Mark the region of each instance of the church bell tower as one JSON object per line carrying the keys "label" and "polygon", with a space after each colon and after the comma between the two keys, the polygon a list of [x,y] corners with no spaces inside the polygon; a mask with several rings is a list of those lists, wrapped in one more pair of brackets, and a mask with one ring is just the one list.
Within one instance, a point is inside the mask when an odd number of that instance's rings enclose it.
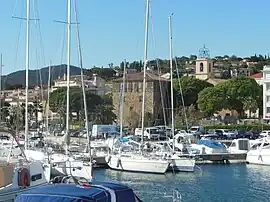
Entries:
{"label": "church bell tower", "polygon": [[213,73],[213,62],[210,58],[210,53],[209,49],[207,49],[205,45],[199,51],[199,56],[197,60],[196,61],[196,78],[203,80],[206,80],[212,77]]}

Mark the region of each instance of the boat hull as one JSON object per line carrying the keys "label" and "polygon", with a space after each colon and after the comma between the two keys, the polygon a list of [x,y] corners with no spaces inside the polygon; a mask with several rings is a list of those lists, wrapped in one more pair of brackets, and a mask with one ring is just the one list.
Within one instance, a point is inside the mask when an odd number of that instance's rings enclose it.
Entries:
{"label": "boat hull", "polygon": [[169,170],[175,171],[190,172],[194,172],[195,164],[195,160],[193,159],[183,158],[179,158],[177,159],[172,159],[169,167]]}
{"label": "boat hull", "polygon": [[142,157],[134,157],[116,156],[112,155],[108,157],[106,157],[106,160],[108,165],[111,169],[124,171],[135,172],[150,173],[163,174],[167,171],[169,164],[170,163],[166,160],[155,160]]}
{"label": "boat hull", "polygon": [[270,166],[270,150],[266,149],[268,150],[251,150],[247,153],[246,162],[250,164],[254,164],[265,165]]}
{"label": "boat hull", "polygon": [[85,178],[85,179],[90,180],[92,179],[92,166],[89,164],[84,163],[80,161],[72,160],[66,160],[68,161],[54,162],[52,164],[52,176],[69,175]]}

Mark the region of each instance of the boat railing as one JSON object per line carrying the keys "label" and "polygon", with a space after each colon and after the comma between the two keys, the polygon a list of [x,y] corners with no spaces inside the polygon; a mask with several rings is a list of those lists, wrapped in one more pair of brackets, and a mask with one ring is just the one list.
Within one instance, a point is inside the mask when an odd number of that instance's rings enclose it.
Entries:
{"label": "boat railing", "polygon": [[180,193],[176,188],[175,190],[174,188],[173,193],[172,195],[167,195],[165,192],[164,197],[165,198],[172,198],[172,202],[182,202],[182,197]]}

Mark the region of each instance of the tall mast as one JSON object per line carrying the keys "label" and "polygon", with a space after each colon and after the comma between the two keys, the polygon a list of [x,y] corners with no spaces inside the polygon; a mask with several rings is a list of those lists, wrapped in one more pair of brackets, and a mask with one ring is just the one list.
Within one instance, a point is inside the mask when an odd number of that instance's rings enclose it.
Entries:
{"label": "tall mast", "polygon": [[[1,52],[0,61],[0,95],[2,95],[2,71],[3,63],[2,58],[2,54]],[[0,109],[1,111],[3,106],[2,105],[2,97],[0,100]],[[3,117],[2,116],[2,112],[0,115],[0,121],[2,121]]]}
{"label": "tall mast", "polygon": [[125,89],[125,85],[126,69],[126,59],[124,62],[123,78],[121,93],[120,108],[120,137],[124,136],[123,135],[123,119],[124,105],[124,101]]}
{"label": "tall mast", "polygon": [[48,138],[49,130],[49,104],[50,98],[51,82],[51,60],[50,62],[49,69],[48,82],[47,95],[47,99],[46,114],[46,135]]}
{"label": "tall mast", "polygon": [[29,80],[28,76],[29,72],[29,41],[30,23],[30,0],[26,0],[26,8],[27,12],[26,21],[27,19],[26,28],[26,61],[25,65],[26,70],[25,81],[26,79],[25,86],[25,100],[26,98],[25,103],[25,150],[27,150],[28,146],[28,134],[29,130],[28,125],[28,96]]}
{"label": "tall mast", "polygon": [[145,23],[145,36],[144,53],[144,63],[143,72],[144,70],[143,79],[143,89],[142,106],[142,133],[141,144],[143,144],[144,132],[144,123],[145,105],[145,100],[146,82],[146,69],[147,65],[148,49],[148,36],[149,18],[149,0],[147,0],[146,8]]}
{"label": "tall mast", "polygon": [[69,127],[70,109],[70,101],[69,97],[70,91],[70,50],[71,32],[71,0],[67,0],[68,2],[68,11],[67,32],[67,68],[67,82],[66,80],[67,86],[67,98],[66,119],[66,134],[67,138],[66,145],[66,154],[68,154],[69,138]]}
{"label": "tall mast", "polygon": [[172,56],[173,58],[172,53],[172,32],[171,19],[172,15],[170,15],[169,18],[169,36],[170,52],[170,70],[171,86],[171,127],[173,139],[173,151],[175,150],[174,133],[174,103],[173,86],[173,65]]}
{"label": "tall mast", "polygon": [[[75,0],[74,7],[76,21],[77,41],[78,45],[79,61],[81,70],[80,75],[81,73],[81,80],[83,95],[84,110],[85,116],[85,125],[87,136],[89,151],[89,153],[90,163],[92,167],[92,163],[91,146],[91,142],[89,130],[88,109],[87,106],[86,98],[85,87],[85,85],[83,71],[83,61],[81,48],[80,35],[79,29],[78,22],[77,5]],[[91,172],[91,176],[92,178],[92,174]]]}

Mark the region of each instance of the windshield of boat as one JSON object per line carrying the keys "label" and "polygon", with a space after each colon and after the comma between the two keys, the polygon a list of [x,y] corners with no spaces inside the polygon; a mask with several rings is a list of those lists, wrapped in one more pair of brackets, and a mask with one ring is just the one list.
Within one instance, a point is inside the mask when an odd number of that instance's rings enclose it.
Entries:
{"label": "windshield of boat", "polygon": [[154,128],[150,128],[152,129],[148,129],[149,133],[151,134],[155,134],[159,133],[159,130]]}

